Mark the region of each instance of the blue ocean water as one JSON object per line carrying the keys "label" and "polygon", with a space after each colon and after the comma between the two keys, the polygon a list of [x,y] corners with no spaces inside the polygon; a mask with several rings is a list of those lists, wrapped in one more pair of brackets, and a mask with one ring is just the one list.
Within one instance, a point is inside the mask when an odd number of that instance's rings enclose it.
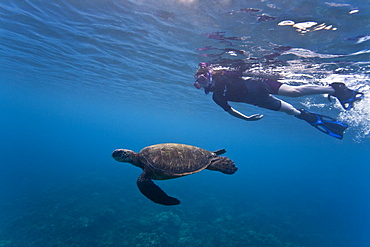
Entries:
{"label": "blue ocean water", "polygon": [[[289,1],[256,0],[246,1],[207,0],[73,1],[2,0],[0,7],[0,246],[137,246],[252,246],[363,247],[370,246],[370,111],[369,102],[370,6],[368,1],[353,0],[328,2],[307,0]],[[231,104],[238,110],[248,115],[259,113],[266,116],[258,122],[247,122],[231,117],[213,102],[210,96],[193,88],[193,75],[199,62],[219,59],[241,59],[269,71],[284,74],[284,82],[295,85],[307,83],[325,85],[333,81],[343,81],[350,87],[365,92],[365,98],[349,111],[344,111],[336,101],[331,103],[323,96],[295,98],[281,97],[298,108],[306,108],[340,119],[350,125],[342,141],[326,136],[304,122],[282,113],[269,111],[243,104]],[[140,194],[135,183],[141,172],[139,168],[112,160],[111,153],[115,148],[128,148],[137,152],[146,146],[166,142],[184,143],[212,150],[226,148],[226,156],[235,161],[239,170],[232,176],[206,170],[180,179],[156,182],[166,193],[182,200],[179,206],[168,207],[155,204]],[[278,52],[271,63],[262,58]],[[280,47],[292,47],[285,52]]]}

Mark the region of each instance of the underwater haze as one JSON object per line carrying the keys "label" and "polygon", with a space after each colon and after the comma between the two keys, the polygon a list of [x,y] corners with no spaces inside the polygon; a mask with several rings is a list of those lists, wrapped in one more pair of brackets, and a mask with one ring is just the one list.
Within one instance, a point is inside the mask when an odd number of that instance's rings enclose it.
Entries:
{"label": "underwater haze", "polygon": [[[169,246],[204,247],[370,247],[370,3],[363,0],[335,0],[331,1],[301,0],[274,1],[270,0],[137,0],[76,0],[54,1],[30,0],[1,0],[0,8],[0,247],[101,247],[165,247]],[[365,98],[355,104],[353,109],[345,111],[336,100],[330,102],[322,95],[294,98],[280,97],[298,108],[304,108],[339,119],[349,125],[342,140],[325,135],[305,122],[283,113],[265,110],[251,105],[231,103],[234,108],[248,115],[263,114],[265,118],[255,122],[248,122],[232,117],[212,101],[212,97],[193,87],[193,76],[199,62],[217,63],[221,61],[242,61],[258,71],[282,74],[284,83],[295,85],[309,84],[326,85],[335,81],[344,82],[348,87],[365,93]],[[235,161],[238,170],[233,176],[207,170],[181,178],[156,182],[165,192],[181,201],[179,206],[165,206],[153,203],[141,194],[135,183],[142,170],[127,163],[118,163],[111,156],[113,149],[124,148],[138,152],[144,147],[160,143],[182,143],[197,146],[212,151],[225,148],[227,157]]]}

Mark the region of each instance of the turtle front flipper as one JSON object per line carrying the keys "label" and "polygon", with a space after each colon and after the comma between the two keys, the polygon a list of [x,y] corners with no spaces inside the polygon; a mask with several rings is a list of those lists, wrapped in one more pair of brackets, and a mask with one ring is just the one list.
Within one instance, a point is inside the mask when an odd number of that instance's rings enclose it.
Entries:
{"label": "turtle front flipper", "polygon": [[149,199],[156,203],[164,205],[177,205],[181,202],[177,199],[169,196],[159,187],[153,182],[148,174],[144,171],[139,177],[137,181],[137,185],[142,194],[148,198]]}

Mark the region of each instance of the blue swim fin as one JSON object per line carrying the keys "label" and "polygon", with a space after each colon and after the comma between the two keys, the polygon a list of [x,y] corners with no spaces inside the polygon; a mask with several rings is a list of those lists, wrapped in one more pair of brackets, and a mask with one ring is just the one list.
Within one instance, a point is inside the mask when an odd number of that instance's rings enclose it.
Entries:
{"label": "blue swim fin", "polygon": [[349,89],[344,83],[336,82],[330,84],[330,86],[334,88],[335,92],[334,94],[330,94],[328,95],[328,99],[331,103],[331,96],[336,97],[339,101],[342,106],[345,110],[350,110],[353,106],[354,102],[358,101],[364,98],[364,93]]}
{"label": "blue swim fin", "polygon": [[341,139],[343,138],[343,134],[346,129],[348,125],[333,118],[309,111],[304,109],[300,109],[301,113],[300,115],[296,116],[298,118],[304,120],[314,127],[321,131],[322,132],[336,138]]}

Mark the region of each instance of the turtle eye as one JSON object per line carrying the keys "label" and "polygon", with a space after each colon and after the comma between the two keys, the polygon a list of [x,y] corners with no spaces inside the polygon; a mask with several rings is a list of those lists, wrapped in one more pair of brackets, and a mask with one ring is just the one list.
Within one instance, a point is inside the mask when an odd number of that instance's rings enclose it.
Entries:
{"label": "turtle eye", "polygon": [[118,150],[117,154],[118,152],[117,156],[119,156],[119,158],[123,159],[127,159],[130,155],[128,151],[123,149],[124,150]]}

